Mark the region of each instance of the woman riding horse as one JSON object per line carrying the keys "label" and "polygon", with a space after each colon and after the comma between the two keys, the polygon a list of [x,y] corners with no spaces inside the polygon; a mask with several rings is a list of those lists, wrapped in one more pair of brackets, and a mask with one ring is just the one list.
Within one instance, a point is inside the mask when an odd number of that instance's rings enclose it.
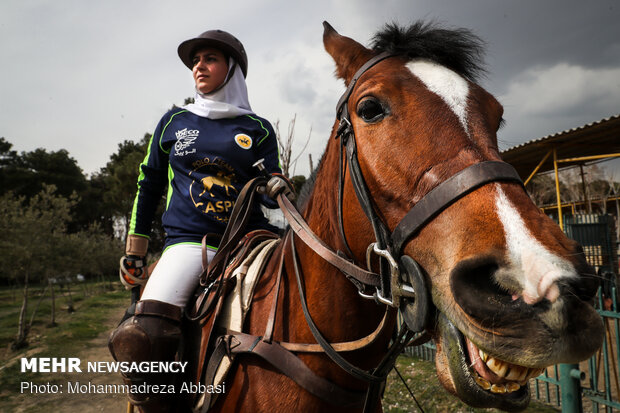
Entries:
{"label": "woman riding horse", "polygon": [[[275,252],[255,288],[252,305],[241,331],[226,330],[218,340],[221,357],[236,356],[226,379],[226,391],[212,403],[197,404],[197,411],[232,412],[381,412],[378,401],[386,375],[403,346],[430,336],[437,346],[437,372],[444,387],[471,405],[515,411],[526,407],[530,399],[528,381],[551,364],[582,361],[596,351],[603,338],[603,323],[591,304],[598,283],[579,246],[564,235],[561,230],[532,203],[513,168],[500,160],[496,134],[502,122],[502,108],[496,99],[475,82],[480,71],[480,41],[468,31],[444,29],[419,23],[405,29],[390,25],[376,36],[371,49],[339,34],[326,22],[323,42],[347,88],[337,106],[337,119],[323,157],[306,190],[300,216],[285,196],[277,195],[291,228]],[[397,310],[402,312],[407,325],[394,335]]]}
{"label": "woman riding horse", "polygon": [[[245,184],[261,172],[252,165],[262,158],[267,173],[280,173],[276,136],[269,122],[255,114],[250,107],[245,79],[248,61],[244,47],[237,38],[221,30],[210,30],[179,45],[178,54],[182,62],[192,71],[196,90],[195,101],[182,108],[174,108],[163,116],[152,137],[146,157],[140,167],[137,193],[128,232],[126,253],[121,265],[141,271],[145,261],[153,216],[163,194],[167,193],[166,208],[162,221],[166,236],[164,250],[136,305],[134,314],[120,325],[110,337],[110,350],[117,361],[173,361],[182,336],[180,324],[184,309],[197,286],[203,269],[201,240],[205,233],[223,234],[237,195]],[[130,394],[131,401],[149,412],[168,411],[175,402],[157,393]],[[144,374],[127,374],[126,381],[132,384],[171,384],[170,374],[157,373]],[[263,215],[259,207],[254,205],[248,229],[264,229],[277,231]],[[122,281],[130,288],[134,288],[139,280],[122,271]],[[217,245],[207,247],[207,261],[214,255]],[[273,201],[264,199],[273,208]]]}

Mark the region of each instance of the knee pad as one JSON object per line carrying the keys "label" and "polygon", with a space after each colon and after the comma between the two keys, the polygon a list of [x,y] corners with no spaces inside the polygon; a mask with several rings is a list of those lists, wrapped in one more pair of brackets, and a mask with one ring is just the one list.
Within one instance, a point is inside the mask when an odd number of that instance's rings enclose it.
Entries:
{"label": "knee pad", "polygon": [[137,303],[134,315],[123,322],[111,333],[108,345],[111,353],[115,360],[121,362],[166,361],[173,361],[181,335],[181,322],[182,308],[166,303],[153,300],[144,300]]}
{"label": "knee pad", "polygon": [[[144,300],[136,303],[135,314],[124,321],[111,333],[108,345],[110,351],[114,359],[119,362],[169,361],[173,361],[181,338],[181,326],[182,308],[170,304],[153,300]],[[171,374],[163,373],[123,373],[125,383],[129,385],[146,383],[153,384],[169,384],[173,382]],[[147,411],[160,411],[157,406],[163,406],[163,396],[159,394],[134,394],[130,392],[128,396],[131,403],[140,406]]]}

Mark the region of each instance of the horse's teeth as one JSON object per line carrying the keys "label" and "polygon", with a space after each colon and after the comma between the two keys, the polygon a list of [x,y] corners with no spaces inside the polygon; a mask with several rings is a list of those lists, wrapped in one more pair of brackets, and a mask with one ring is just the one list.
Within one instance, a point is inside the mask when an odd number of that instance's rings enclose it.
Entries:
{"label": "horse's teeth", "polygon": [[493,357],[478,348],[478,354],[480,358],[493,373],[500,378],[507,379],[503,384],[494,384],[483,378],[476,372],[474,378],[477,384],[483,389],[498,394],[510,393],[518,391],[523,386],[528,385],[528,380],[541,374],[545,371],[545,368],[536,369],[512,364]]}
{"label": "horse's teeth", "polygon": [[508,363],[506,363],[492,357],[489,357],[488,362],[487,360],[486,364],[494,373],[500,377],[504,377],[508,369]]}
{"label": "horse's teeth", "polygon": [[522,367],[513,365],[508,373],[505,378],[508,380],[515,381],[520,381],[524,380],[527,374],[528,370],[527,368]]}
{"label": "horse's teeth", "polygon": [[485,390],[489,390],[491,387],[491,386],[490,382],[483,378],[477,375],[476,374],[475,380],[479,386]]}
{"label": "horse's teeth", "polygon": [[518,383],[514,382],[510,381],[512,382],[507,382],[505,386],[508,393],[514,392],[520,389],[521,386]]}
{"label": "horse's teeth", "polygon": [[492,384],[487,380],[483,378],[476,372],[474,374],[474,378],[476,382],[482,389],[496,393],[500,394],[505,393],[511,393],[516,391],[520,389],[521,385],[513,381],[510,381],[503,384]]}

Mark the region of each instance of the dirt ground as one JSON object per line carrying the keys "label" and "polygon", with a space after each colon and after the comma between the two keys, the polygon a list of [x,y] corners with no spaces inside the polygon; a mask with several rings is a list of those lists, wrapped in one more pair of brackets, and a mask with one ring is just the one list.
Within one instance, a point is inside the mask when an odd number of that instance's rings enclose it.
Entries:
{"label": "dirt ground", "polygon": [[[19,404],[10,411],[17,413],[36,412],[82,413],[101,412],[119,413],[127,411],[126,395],[122,394],[98,394],[94,393],[80,394],[67,394],[66,382],[63,387],[63,393],[51,394],[36,394],[28,393],[19,395]],[[85,350],[74,355],[81,360],[82,373],[67,373],[63,375],[61,380],[56,379],[60,376],[54,374],[54,381],[62,383],[66,381],[97,385],[102,384],[122,384],[119,373],[88,373],[85,368],[88,362],[110,362],[114,361],[108,351],[107,342],[109,333],[116,325],[125,310],[121,309],[105,322],[107,329],[95,339],[84,345]],[[32,381],[37,385],[45,385],[46,381]]]}

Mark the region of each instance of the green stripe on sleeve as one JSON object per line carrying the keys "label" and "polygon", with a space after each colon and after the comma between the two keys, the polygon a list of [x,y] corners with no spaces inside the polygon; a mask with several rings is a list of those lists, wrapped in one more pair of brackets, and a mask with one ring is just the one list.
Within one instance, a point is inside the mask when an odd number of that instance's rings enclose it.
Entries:
{"label": "green stripe on sleeve", "polygon": [[257,146],[261,144],[270,134],[268,129],[264,126],[261,120],[250,115],[245,115],[247,116],[251,119],[259,123],[261,127],[265,132],[266,133],[264,137],[261,138],[257,144]]}

